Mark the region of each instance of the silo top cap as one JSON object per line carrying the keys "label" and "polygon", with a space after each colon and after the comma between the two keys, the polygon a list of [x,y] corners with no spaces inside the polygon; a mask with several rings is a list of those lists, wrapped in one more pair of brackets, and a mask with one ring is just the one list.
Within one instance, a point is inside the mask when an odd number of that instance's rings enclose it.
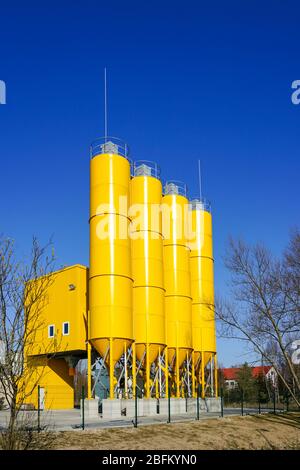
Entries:
{"label": "silo top cap", "polygon": [[114,142],[109,141],[102,144],[101,143],[101,147],[102,153],[109,153],[118,154],[118,145],[113,143]]}
{"label": "silo top cap", "polygon": [[178,181],[173,180],[171,181],[167,181],[164,187],[164,194],[167,195],[181,195],[185,197],[186,197],[187,193],[187,187],[185,183]]}
{"label": "silo top cap", "polygon": [[90,149],[90,154],[91,158],[106,153],[119,155],[124,157],[130,161],[129,156],[130,152],[127,144],[119,138],[107,136],[108,137],[102,137],[98,138],[91,144]]}
{"label": "silo top cap", "polygon": [[211,212],[211,203],[208,201],[204,199],[199,199],[195,198],[190,201],[190,208],[193,210],[200,210],[204,211]]}
{"label": "silo top cap", "polygon": [[133,176],[150,176],[154,177],[158,179],[160,178],[160,169],[158,165],[154,162],[146,160],[138,160],[140,161],[135,161],[133,164]]}

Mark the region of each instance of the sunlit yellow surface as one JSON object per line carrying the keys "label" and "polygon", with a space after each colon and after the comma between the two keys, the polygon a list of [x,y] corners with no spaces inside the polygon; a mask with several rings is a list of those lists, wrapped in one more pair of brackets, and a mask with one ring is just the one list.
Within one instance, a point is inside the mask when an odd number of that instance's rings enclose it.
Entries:
{"label": "sunlit yellow surface", "polygon": [[168,355],[169,363],[171,363],[175,353],[177,353],[178,366],[180,366],[192,348],[192,337],[191,324],[192,320],[191,305],[190,269],[189,264],[189,250],[187,240],[188,231],[186,226],[187,220],[185,214],[188,207],[188,200],[184,197],[180,195],[165,195],[162,201],[163,209],[162,213],[163,221],[162,225],[163,229],[164,241],[163,253],[164,257],[164,279],[166,292],[165,297],[166,321]]}
{"label": "sunlit yellow surface", "polygon": [[[89,337],[92,344],[103,358],[109,347],[110,351],[105,360],[111,369],[124,352],[124,346],[130,345],[133,339],[132,312],[132,283],[130,242],[128,232],[129,221],[128,217],[129,195],[130,167],[129,161],[120,155],[112,154],[99,154],[91,159],[90,180],[90,266],[89,289],[89,308],[90,314]],[[113,394],[111,389],[111,399]]]}
{"label": "sunlit yellow surface", "polygon": [[132,272],[134,282],[133,295],[133,314],[134,336],[136,344],[136,355],[138,360],[144,359],[146,366],[146,396],[149,396],[150,367],[151,363],[155,361],[160,351],[164,349],[166,340],[165,333],[164,291],[163,270],[163,243],[161,231],[161,218],[160,207],[162,195],[162,186],[160,180],[151,176],[136,176],[132,178],[130,185],[131,201],[133,210],[131,214],[131,238]]}
{"label": "sunlit yellow surface", "polygon": [[37,410],[38,406],[38,384],[41,388],[41,397],[44,393],[44,409],[51,410],[70,409],[74,408],[74,384],[73,377],[69,375],[69,369],[67,363],[63,358],[57,359],[48,359],[44,356],[31,359],[32,372],[27,374],[25,394],[26,396],[25,403],[33,405]]}
{"label": "sunlit yellow surface", "polygon": [[[53,273],[45,278],[41,278],[31,282],[29,287],[32,291],[33,295],[38,299],[38,290],[42,293],[40,301],[35,302],[36,313],[31,311],[29,318],[28,331],[32,332],[28,338],[26,346],[26,354],[29,356],[56,353],[63,353],[67,356],[69,352],[76,351],[85,353],[86,349],[87,331],[86,323],[87,321],[87,281],[88,271],[86,267],[79,265],[75,265]],[[69,322],[69,335],[63,335],[63,322]],[[53,338],[49,338],[48,332],[50,325],[53,325],[55,333]]]}
{"label": "sunlit yellow surface", "polygon": [[195,353],[196,363],[201,351],[205,352],[204,356],[206,364],[210,360],[211,354],[216,352],[216,340],[214,310],[214,283],[212,233],[212,218],[210,212],[197,208],[192,211],[192,232],[194,235],[190,241],[191,251],[190,265],[191,273],[192,311],[193,333],[193,346]]}

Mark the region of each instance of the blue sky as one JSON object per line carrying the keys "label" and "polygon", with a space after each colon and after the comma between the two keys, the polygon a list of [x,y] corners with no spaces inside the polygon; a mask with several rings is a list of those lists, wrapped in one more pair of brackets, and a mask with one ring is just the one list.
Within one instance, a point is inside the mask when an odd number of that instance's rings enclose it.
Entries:
{"label": "blue sky", "polygon": [[[290,228],[299,224],[299,137],[300,107],[291,103],[291,82],[300,78],[299,47],[299,3],[295,1],[163,1],[55,1],[29,2],[5,1],[0,2],[0,77],[7,85],[7,105],[0,105],[0,232],[16,239],[19,254],[26,254],[33,233],[44,243],[53,234],[59,264],[88,263],[89,143],[103,133],[103,67],[108,67],[109,91],[109,133],[128,141],[134,159],[149,159],[159,162],[164,179],[180,179],[187,183],[191,197],[198,193],[197,159],[202,161],[203,191],[213,206],[216,292],[225,294],[227,277],[222,260],[228,236],[243,237],[250,242],[262,241],[277,253],[286,245]],[[245,360],[243,347],[237,343],[219,340],[219,361],[228,366]]]}

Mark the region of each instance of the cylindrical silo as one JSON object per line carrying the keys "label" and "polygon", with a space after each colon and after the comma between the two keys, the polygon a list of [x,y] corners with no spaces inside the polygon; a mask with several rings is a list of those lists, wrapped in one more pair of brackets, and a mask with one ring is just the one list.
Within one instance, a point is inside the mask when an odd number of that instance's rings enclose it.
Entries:
{"label": "cylindrical silo", "polygon": [[216,363],[216,337],[214,311],[214,268],[212,233],[212,217],[209,204],[203,202],[198,200],[191,201],[191,208],[192,212],[191,217],[190,260],[191,282],[192,304],[193,347],[194,351],[194,361],[196,372],[196,376],[202,384],[202,393],[204,393],[204,369],[210,362],[211,370],[209,375],[212,389],[214,378],[217,374],[213,374],[212,365]]}
{"label": "cylindrical silo", "polygon": [[[190,277],[188,237],[188,201],[186,197],[186,186],[176,182],[168,182],[165,187],[164,195],[162,199],[162,212],[163,234],[164,238],[163,245],[164,269],[165,300],[166,332],[169,366],[175,379],[176,391],[176,397],[180,397],[180,387],[183,370],[183,363],[189,362],[192,349],[191,312],[191,292]],[[187,380],[189,380],[189,371],[187,374]]]}
{"label": "cylindrical silo", "polygon": [[[130,213],[132,222],[130,231],[131,239],[133,290],[133,322],[136,356],[138,363],[138,368],[144,370],[145,397],[150,399],[151,379],[150,374],[151,366],[155,362],[160,362],[161,355],[165,347],[166,340],[165,335],[163,264],[163,246],[160,208],[162,196],[162,187],[159,177],[159,170],[155,163],[145,161],[140,161],[134,163],[133,174],[130,185],[131,204]],[[155,368],[158,373],[159,363]]]}
{"label": "cylindrical silo", "polygon": [[109,370],[110,378],[110,398],[114,398],[114,369],[117,362],[130,346],[133,340],[132,317],[132,291],[131,256],[130,238],[128,232],[129,225],[128,208],[130,173],[130,164],[126,156],[127,152],[126,147],[121,145],[118,140],[108,138],[104,142],[100,139],[91,145],[90,188],[90,258],[89,281],[89,340],[104,360]]}

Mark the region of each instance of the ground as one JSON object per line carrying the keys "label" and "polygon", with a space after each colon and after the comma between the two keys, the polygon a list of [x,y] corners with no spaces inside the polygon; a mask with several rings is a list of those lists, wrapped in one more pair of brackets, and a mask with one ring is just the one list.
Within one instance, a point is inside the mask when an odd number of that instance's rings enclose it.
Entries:
{"label": "ground", "polygon": [[163,450],[246,449],[300,449],[300,413],[287,413],[275,415],[270,414],[250,416],[235,416],[179,423],[148,425],[135,428],[109,429],[96,430],[58,431],[53,433],[54,440],[52,445],[56,449],[73,450],[77,449],[110,450],[138,450]]}

